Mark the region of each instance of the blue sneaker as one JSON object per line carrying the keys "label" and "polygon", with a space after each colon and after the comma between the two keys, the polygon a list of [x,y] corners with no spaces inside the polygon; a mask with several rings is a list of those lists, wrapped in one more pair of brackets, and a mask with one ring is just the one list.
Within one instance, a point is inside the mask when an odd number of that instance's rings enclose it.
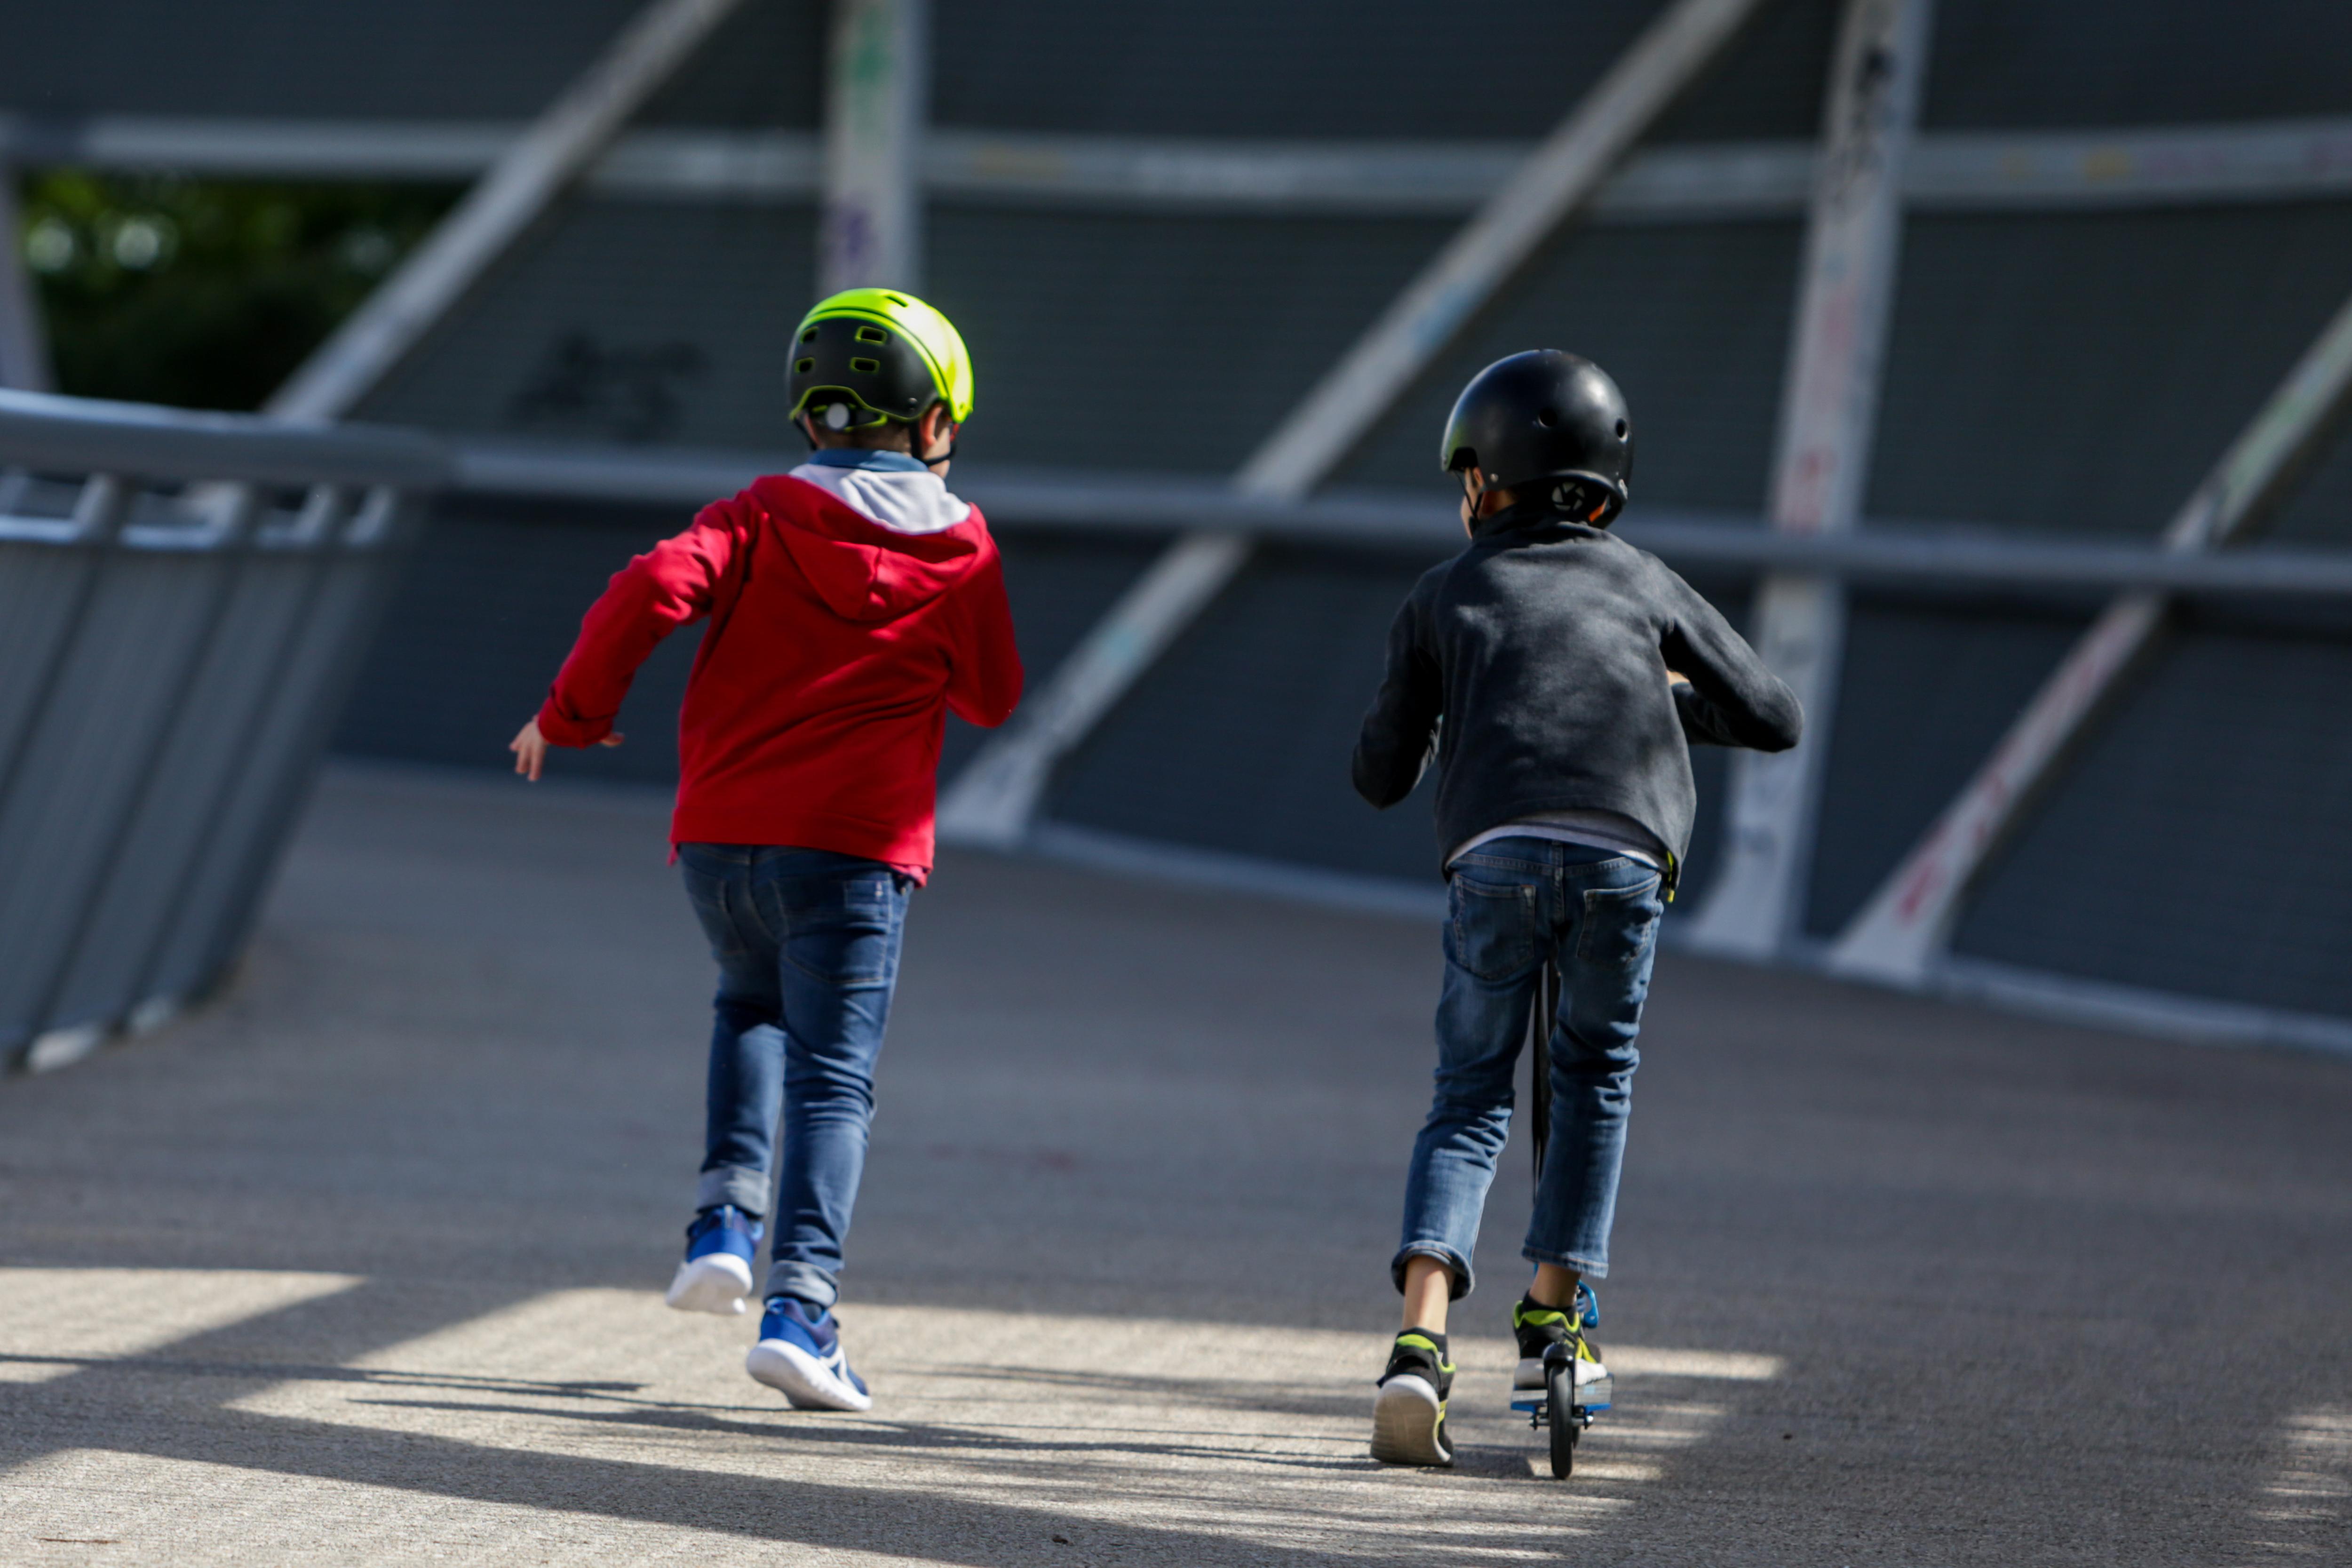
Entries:
{"label": "blue sneaker", "polygon": [[783,1393],[793,1407],[862,1412],[871,1408],[872,1399],[865,1383],[849,1368],[840,1344],[834,1315],[791,1297],[778,1296],[767,1300],[760,1340],[747,1355],[746,1369],[753,1378]]}
{"label": "blue sneaker", "polygon": [[687,1252],[666,1295],[667,1305],[678,1310],[735,1316],[745,1313],[752,1286],[752,1264],[764,1227],[730,1204],[702,1210],[687,1229]]}

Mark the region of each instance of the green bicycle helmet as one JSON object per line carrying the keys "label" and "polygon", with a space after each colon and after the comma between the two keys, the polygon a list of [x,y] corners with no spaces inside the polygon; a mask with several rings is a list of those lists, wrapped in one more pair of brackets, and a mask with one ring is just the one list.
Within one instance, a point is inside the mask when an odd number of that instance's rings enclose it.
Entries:
{"label": "green bicycle helmet", "polygon": [[914,421],[934,402],[945,404],[950,419],[961,425],[968,416],[973,402],[971,368],[966,347],[952,323],[934,307],[901,290],[863,287],[835,294],[812,308],[795,331],[787,384],[793,420],[806,416],[832,430],[877,426],[887,420]]}

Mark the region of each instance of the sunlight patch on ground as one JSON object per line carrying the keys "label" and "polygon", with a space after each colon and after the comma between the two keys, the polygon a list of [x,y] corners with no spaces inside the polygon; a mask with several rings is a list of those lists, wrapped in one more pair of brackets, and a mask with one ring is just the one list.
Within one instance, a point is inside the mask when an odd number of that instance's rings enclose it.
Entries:
{"label": "sunlight patch on ground", "polygon": [[[534,1506],[435,1496],[410,1489],[134,1453],[82,1449],[52,1454],[0,1479],[0,1560],[14,1564],[335,1563],[339,1564],[711,1563],[740,1557],[747,1544],[731,1531],[641,1523]],[[829,1568],[876,1568],[906,1561],[893,1554],[819,1550],[794,1553],[792,1561]]]}
{"label": "sunlight patch on ground", "polygon": [[[740,1370],[754,1321],[677,1315],[647,1292],[594,1289],[552,1293],[355,1360],[362,1380],[283,1382],[235,1401],[240,1413],[544,1454],[658,1465],[709,1476],[884,1492],[916,1488],[944,1510],[960,1504],[982,1517],[1083,1528],[1097,1545],[1153,1557],[1155,1541],[1354,1554],[1394,1549],[1400,1528],[1467,1557],[1552,1556],[1548,1542],[1594,1529],[1720,1420],[1726,1407],[1688,1398],[1706,1381],[1753,1382],[1778,1373],[1772,1358],[1710,1352],[1614,1350],[1622,1405],[1580,1445],[1578,1479],[1566,1486],[1524,1479],[1543,1440],[1506,1406],[1514,1347],[1504,1340],[1457,1340],[1454,1420],[1462,1468],[1451,1479],[1380,1468],[1365,1454],[1371,1383],[1386,1348],[1383,1335],[1158,1321],[873,1306],[845,1309],[845,1336],[877,1401],[869,1416],[794,1412]],[[1433,1485],[1444,1486],[1443,1523],[1433,1523]]]}
{"label": "sunlight patch on ground", "polygon": [[330,1273],[243,1270],[133,1268],[58,1268],[0,1267],[0,1383],[36,1383],[67,1375],[94,1363],[139,1356],[238,1322],[350,1289],[360,1282],[356,1277]]}
{"label": "sunlight patch on ground", "polygon": [[[969,1562],[971,1542],[1136,1563],[1247,1563],[1293,1552],[1318,1560],[1388,1561],[1408,1542],[1465,1562],[1552,1560],[1601,1529],[1727,1415],[1730,1389],[1780,1375],[1776,1360],[1739,1352],[1610,1347],[1622,1403],[1580,1445],[1577,1479],[1563,1486],[1544,1476],[1543,1438],[1507,1407],[1512,1342],[1457,1336],[1452,1425],[1461,1462],[1452,1476],[1375,1467],[1365,1451],[1371,1388],[1385,1335],[1181,1321],[907,1307],[849,1308],[844,1331],[878,1400],[868,1416],[796,1412],[740,1371],[756,1321],[678,1315],[648,1291],[578,1289],[538,1297],[300,1375],[218,1383],[268,1338],[258,1327],[228,1355],[207,1349],[203,1336],[362,1284],[348,1275],[222,1270],[2,1268],[0,1277],[0,1367],[16,1383],[28,1436],[52,1397],[79,1434],[46,1452],[37,1436],[0,1481],[0,1558],[41,1561],[217,1562],[260,1560],[590,1562],[710,1556],[772,1542],[811,1563]],[[95,1385],[55,1381],[85,1370],[107,1373]],[[89,1401],[123,1406],[90,1426]],[[201,1516],[200,1542],[175,1525]]]}
{"label": "sunlight patch on ground", "polygon": [[[2352,1517],[2352,1408],[2326,1408],[2294,1413],[2283,1423],[2286,1462],[2264,1488],[2253,1514],[2263,1524],[2309,1528]],[[2263,1540],[2254,1544],[2269,1551],[2302,1556],[2317,1555],[2319,1545]]]}

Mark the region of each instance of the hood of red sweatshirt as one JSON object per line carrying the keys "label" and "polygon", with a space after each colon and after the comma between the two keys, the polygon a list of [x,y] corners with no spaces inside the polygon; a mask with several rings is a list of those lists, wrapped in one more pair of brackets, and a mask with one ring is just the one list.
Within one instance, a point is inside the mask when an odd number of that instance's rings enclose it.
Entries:
{"label": "hood of red sweatshirt", "polygon": [[[947,496],[936,477],[926,473],[892,476],[908,481],[927,480],[961,515],[960,521],[918,531],[886,525],[824,486],[794,476],[769,476],[751,487],[795,563],[827,606],[845,619],[864,624],[895,619],[935,599],[973,570],[985,556],[989,542],[981,514]],[[926,496],[925,521],[934,524],[948,511]]]}

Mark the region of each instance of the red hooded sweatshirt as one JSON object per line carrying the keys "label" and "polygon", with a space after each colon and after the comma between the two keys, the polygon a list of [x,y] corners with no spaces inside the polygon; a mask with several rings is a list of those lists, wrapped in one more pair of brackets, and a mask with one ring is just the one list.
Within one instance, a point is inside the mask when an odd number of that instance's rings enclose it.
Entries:
{"label": "red hooded sweatshirt", "polygon": [[923,878],[932,863],[936,775],[947,710],[990,728],[1010,716],[1024,684],[997,551],[980,512],[949,493],[940,479],[900,454],[842,453],[856,467],[814,462],[706,507],[688,530],[630,562],[590,610],[537,720],[551,744],[586,747],[608,734],[639,665],[677,626],[709,618],[680,711],[680,785],[671,841],[798,846],[874,858]]}

